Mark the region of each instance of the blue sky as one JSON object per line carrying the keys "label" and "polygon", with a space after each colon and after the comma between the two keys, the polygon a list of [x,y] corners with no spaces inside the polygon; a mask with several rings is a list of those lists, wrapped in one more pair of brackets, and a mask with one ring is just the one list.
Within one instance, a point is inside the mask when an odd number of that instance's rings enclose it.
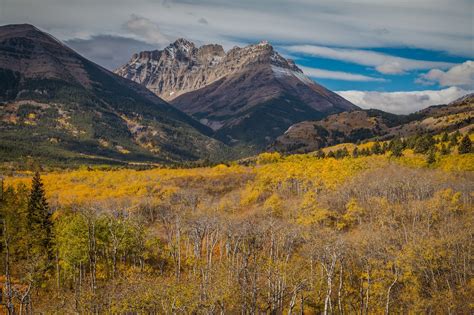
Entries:
{"label": "blue sky", "polygon": [[[299,65],[307,67],[336,71],[361,74],[373,78],[382,79],[379,81],[358,81],[322,78],[315,78],[318,82],[332,90],[365,90],[385,92],[402,91],[415,91],[426,88],[426,82],[424,85],[417,81],[418,77],[427,71],[425,70],[417,69],[398,74],[386,74],[378,72],[372,67],[351,62],[313,56],[301,53],[286,53],[285,55],[295,60]],[[408,48],[367,48],[364,50],[382,53],[387,55],[417,60],[443,62],[458,64],[463,63],[470,58],[452,55],[440,51]],[[444,88],[437,82],[433,82],[431,88],[439,89]],[[280,50],[285,51],[284,45]]]}
{"label": "blue sky", "polygon": [[413,112],[430,105],[446,103],[474,90],[474,0],[258,0],[80,0],[1,0],[0,5],[0,24],[30,23],[56,36],[85,56],[112,70],[124,63],[137,51],[163,48],[181,36],[198,44],[219,43],[226,49],[268,39],[283,56],[294,59],[307,75],[317,82],[337,92],[359,106],[378,108],[397,113]]}

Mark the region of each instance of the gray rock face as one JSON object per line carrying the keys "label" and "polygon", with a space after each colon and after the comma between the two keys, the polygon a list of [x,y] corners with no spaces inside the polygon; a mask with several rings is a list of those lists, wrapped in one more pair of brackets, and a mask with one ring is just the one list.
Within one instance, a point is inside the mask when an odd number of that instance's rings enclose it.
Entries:
{"label": "gray rock face", "polygon": [[183,94],[202,88],[224,77],[240,72],[253,65],[260,64],[267,64],[302,73],[293,62],[282,57],[274,51],[272,46],[265,42],[243,48],[235,47],[226,54],[222,46],[214,44],[204,45],[198,48],[191,42],[184,39],[179,39],[163,50],[145,51],[133,55],[129,63],[114,71],[123,77],[142,84],[159,96],[166,100],[172,100]]}
{"label": "gray rock face", "polygon": [[317,84],[305,76],[293,61],[283,57],[266,41],[244,47],[235,47],[226,52],[220,45],[206,45],[199,47],[184,39],[180,39],[163,50],[148,51],[135,54],[127,64],[116,70],[117,74],[144,85],[153,92],[170,103],[213,129],[216,137],[227,143],[238,144],[254,143],[261,147],[270,143],[293,123],[358,108],[353,104],[336,94]]}

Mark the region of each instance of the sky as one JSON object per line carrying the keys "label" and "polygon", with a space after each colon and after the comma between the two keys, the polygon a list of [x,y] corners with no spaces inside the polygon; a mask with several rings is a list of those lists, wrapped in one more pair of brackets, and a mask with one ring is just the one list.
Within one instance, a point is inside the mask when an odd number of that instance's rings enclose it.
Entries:
{"label": "sky", "polygon": [[376,108],[395,113],[409,113],[431,105],[447,103],[463,95],[474,91],[474,0],[468,0],[240,0],[11,0],[0,0],[0,25],[9,24],[30,23],[60,39],[86,57],[111,70],[127,62],[133,53],[144,50],[161,49],[181,36],[198,44],[219,43],[226,49],[267,40],[285,57],[293,59],[306,75],[363,108]]}

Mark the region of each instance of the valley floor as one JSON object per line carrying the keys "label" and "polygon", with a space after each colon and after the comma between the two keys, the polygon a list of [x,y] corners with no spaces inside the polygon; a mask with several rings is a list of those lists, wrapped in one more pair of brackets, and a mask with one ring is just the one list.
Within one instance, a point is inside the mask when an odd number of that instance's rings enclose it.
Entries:
{"label": "valley floor", "polygon": [[449,313],[466,314],[471,312],[474,293],[473,224],[474,154],[436,154],[434,161],[427,162],[425,156],[406,149],[401,157],[393,157],[388,153],[363,157],[319,158],[312,154],[283,157],[276,153],[264,153],[244,165],[236,163],[205,168],[133,170],[81,170],[46,173],[41,177],[52,213],[52,260],[25,249],[31,229],[28,225],[30,173],[24,173],[6,178],[2,212],[9,229],[10,268],[14,307],[46,313],[203,313],[274,313],[366,313]]}

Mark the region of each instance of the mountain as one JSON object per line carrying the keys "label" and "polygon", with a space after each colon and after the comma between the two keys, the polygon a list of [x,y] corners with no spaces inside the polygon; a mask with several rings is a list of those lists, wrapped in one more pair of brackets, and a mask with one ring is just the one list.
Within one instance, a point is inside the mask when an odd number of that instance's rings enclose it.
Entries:
{"label": "mountain", "polygon": [[355,142],[376,137],[380,139],[388,139],[394,137],[400,137],[426,133],[436,133],[457,130],[465,131],[473,129],[474,107],[474,94],[469,94],[447,105],[432,106],[410,115],[396,115],[373,109],[352,111],[328,116],[324,119],[316,121],[305,121],[293,125],[270,146],[272,150],[288,153],[304,153],[314,151],[324,147],[346,142]]}
{"label": "mountain", "polygon": [[267,41],[241,48],[235,47],[227,52],[219,45],[206,45],[199,47],[184,39],[179,39],[163,50],[145,51],[134,55],[128,63],[115,71],[119,75],[141,84],[179,109],[192,116],[213,129],[216,138],[233,145],[250,146],[255,150],[264,148],[292,124],[304,120],[321,118],[328,115],[358,108],[347,100],[308,79],[292,60],[284,59]]}
{"label": "mountain", "polygon": [[164,162],[202,159],[217,155],[225,149],[222,143],[208,137],[212,131],[158,97],[143,86],[114,74],[84,58],[50,35],[30,25],[18,25],[0,26],[0,160],[18,161],[27,159],[52,160],[63,163],[80,161],[111,162]]}

